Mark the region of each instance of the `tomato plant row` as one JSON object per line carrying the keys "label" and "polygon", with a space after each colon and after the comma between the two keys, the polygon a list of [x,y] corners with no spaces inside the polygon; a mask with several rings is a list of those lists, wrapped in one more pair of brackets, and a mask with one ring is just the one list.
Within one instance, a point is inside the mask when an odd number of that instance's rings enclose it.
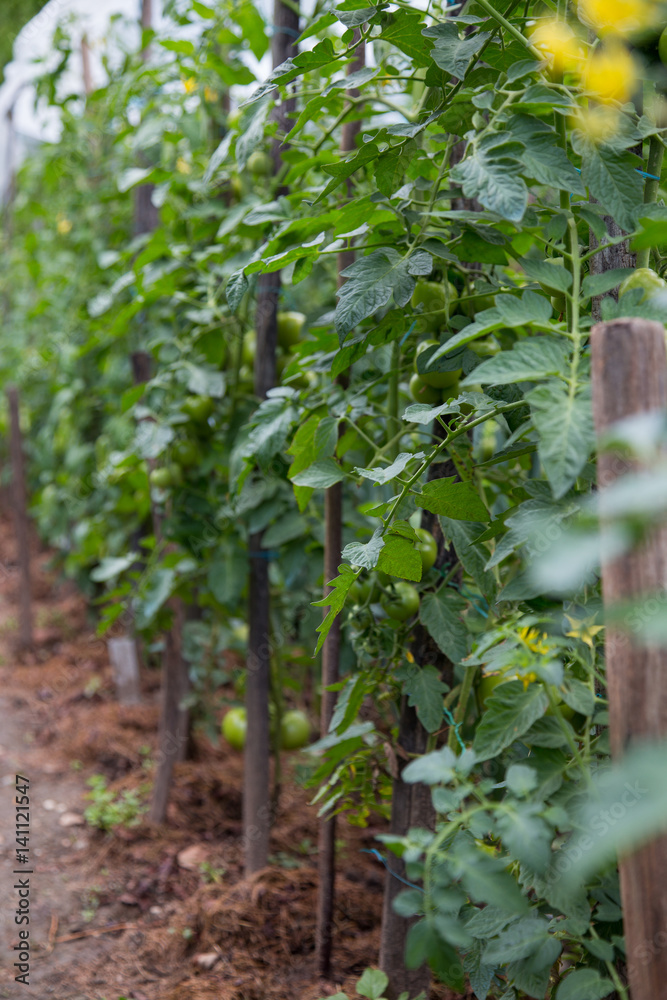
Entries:
{"label": "tomato plant row", "polygon": [[[62,116],[61,140],[33,154],[20,171],[10,227],[5,228],[3,371],[21,382],[30,455],[34,516],[68,573],[103,604],[102,630],[125,618],[150,641],[169,625],[173,596],[195,610],[185,630],[194,710],[210,722],[210,690],[229,680],[243,698],[244,672],[228,673],[224,650],[245,651],[248,558],[268,561],[273,619],[271,649],[278,699],[294,703],[280,721],[284,747],[307,741],[309,722],[298,707],[318,670],[317,656],[335,618],[342,622],[341,675],[331,728],[313,748],[309,780],[320,808],[364,825],[373,811],[388,819],[396,781],[425,787],[431,821],[409,820],[382,838],[412,883],[394,902],[400,917],[418,916],[407,937],[406,966],[429,965],[437,978],[462,991],[466,976],[478,997],[582,999],[625,993],[620,970],[625,959],[617,874],[612,864],[566,879],[567,847],[582,790],[609,754],[599,593],[590,565],[567,541],[567,525],[587,501],[594,481],[588,331],[595,320],[630,315],[664,320],[666,211],[661,199],[665,71],[657,52],[667,13],[659,2],[603,4],[586,0],[552,18],[536,3],[477,0],[461,6],[345,2],[302,20],[301,50],[262,81],[247,67],[267,52],[271,30],[253,4],[194,2],[179,4],[172,37],[153,37],[149,64],[132,54],[82,109],[56,95],[72,42],[59,34],[63,62],[41,85]],[[270,291],[272,274],[279,293],[277,383],[260,401],[253,387],[259,277]],[[342,483],[344,548],[337,578],[322,579],[323,491]],[[426,752],[397,764],[398,725],[412,713]],[[148,189],[158,217],[154,230],[133,232],[135,191]],[[226,712],[222,729],[232,746],[243,747],[247,717],[238,706]],[[130,357],[148,351],[154,367],[149,383],[134,386]],[[340,131],[352,120],[362,123],[354,150],[340,155]],[[344,73],[362,43],[373,48],[368,66]],[[286,130],[274,110],[288,98],[297,104]],[[271,142],[282,142],[282,168],[275,176]],[[337,279],[336,260],[353,249],[356,256]],[[161,538],[152,530],[151,510],[160,512]]]}

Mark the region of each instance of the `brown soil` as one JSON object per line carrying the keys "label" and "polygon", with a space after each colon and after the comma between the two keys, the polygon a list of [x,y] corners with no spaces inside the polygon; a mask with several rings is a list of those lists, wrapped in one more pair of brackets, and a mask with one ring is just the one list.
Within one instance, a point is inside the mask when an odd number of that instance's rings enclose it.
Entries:
{"label": "brown soil", "polygon": [[[177,765],[167,825],[158,830],[145,823],[105,835],[86,824],[62,825],[85,811],[88,777],[103,773],[114,791],[137,789],[146,801],[152,778],[151,752],[156,744],[158,673],[147,669],[142,674],[144,705],[127,709],[116,704],[105,644],[95,636],[85,600],[49,569],[49,554],[36,551],[32,560],[36,651],[20,663],[12,651],[16,628],[16,571],[7,558],[0,585],[0,868],[3,887],[0,917],[0,997],[15,1000],[30,995],[51,1000],[316,1000],[342,989],[355,997],[354,983],[367,965],[377,964],[384,871],[362,848],[375,846],[377,829],[358,829],[340,822],[341,849],[335,922],[335,982],[319,981],[314,964],[317,819],[308,794],[292,777],[298,754],[285,755],[285,785],[272,837],[272,866],[250,879],[243,879],[241,841],[242,755],[198,736],[196,759]],[[15,981],[13,945],[17,944],[15,870],[23,867],[16,862],[14,784],[16,772],[30,779],[31,961],[29,989]],[[0,522],[0,541],[3,553],[13,552],[11,529]],[[454,1000],[448,992],[433,990],[432,999]]]}

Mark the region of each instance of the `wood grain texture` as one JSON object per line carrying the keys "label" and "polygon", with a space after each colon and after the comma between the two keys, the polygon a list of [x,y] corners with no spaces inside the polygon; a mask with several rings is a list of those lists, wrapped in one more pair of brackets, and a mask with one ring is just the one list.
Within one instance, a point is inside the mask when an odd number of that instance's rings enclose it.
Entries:
{"label": "wood grain texture", "polygon": [[[321,819],[318,838],[318,891],[316,937],[317,962],[319,974],[325,979],[330,977],[333,943],[336,854],[335,848],[336,832],[336,816]],[[342,557],[342,528],[343,500],[342,483],[337,483],[327,489],[325,495],[324,596],[329,592],[328,582],[336,577]],[[326,736],[335,707],[338,693],[326,691],[326,687],[336,683],[339,677],[340,641],[340,616],[332,624],[322,649],[322,696],[320,714],[320,734]],[[361,125],[361,121],[350,121],[343,125],[340,147],[343,154],[353,150]],[[339,290],[347,279],[340,273],[355,261],[355,250],[350,247],[339,252],[337,256],[337,286]],[[365,45],[361,44],[357,50],[354,59],[347,65],[347,76],[365,66]],[[346,94],[358,97],[358,90],[351,89]],[[356,28],[355,39],[359,39],[361,33]]]}
{"label": "wood grain texture", "polygon": [[[271,813],[269,756],[270,752],[269,711],[271,656],[271,634],[269,568],[268,560],[258,555],[262,548],[262,532],[250,535],[249,606],[249,639],[247,663],[246,701],[248,724],[244,757],[244,785],[243,792],[245,873],[249,876],[268,864]],[[259,275],[257,286],[257,305],[255,318],[256,348],[254,367],[254,390],[261,400],[276,383],[277,318],[281,281],[280,272]],[[274,68],[298,52],[295,42],[299,32],[299,10],[275,0],[273,11],[272,63]],[[278,123],[278,136],[272,141],[271,152],[274,163],[274,178],[279,176],[283,161],[282,136],[291,129],[290,116],[296,107],[294,97],[276,105],[272,116]],[[286,189],[277,184],[274,191],[275,198],[286,193]]]}
{"label": "wood grain texture", "polygon": [[[594,419],[598,437],[619,420],[637,414],[665,410],[667,403],[667,365],[663,325],[638,319],[621,319],[596,325],[591,334]],[[660,837],[619,863],[627,953],[627,966],[632,1000],[652,1000],[664,994],[667,977],[667,948],[664,943],[667,926],[667,837]],[[610,627],[607,631],[605,648],[612,752],[617,758],[636,742],[667,737],[667,653],[663,649],[638,644],[630,635]],[[664,590],[667,573],[667,530],[660,528],[639,548],[602,564],[602,581],[605,606]],[[604,492],[617,478],[638,466],[614,450],[603,450],[598,457],[598,479],[601,511],[604,520]]]}

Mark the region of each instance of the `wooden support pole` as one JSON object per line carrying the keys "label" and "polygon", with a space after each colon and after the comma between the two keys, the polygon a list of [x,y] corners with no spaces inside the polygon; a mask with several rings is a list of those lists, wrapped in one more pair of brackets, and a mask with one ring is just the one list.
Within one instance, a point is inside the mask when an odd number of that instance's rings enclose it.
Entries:
{"label": "wooden support pole", "polygon": [[108,640],[108,649],[119,703],[123,705],[136,705],[141,703],[139,666],[135,639],[127,637],[115,637]]}
{"label": "wooden support pole", "polygon": [[[617,421],[642,413],[665,412],[667,405],[667,365],[664,328],[660,323],[636,319],[621,319],[596,325],[591,332],[593,403],[596,431],[600,437]],[[619,862],[630,992],[633,1000],[652,1000],[664,994],[667,977],[667,948],[654,945],[663,939],[667,928],[667,836],[661,836]],[[617,758],[638,741],[667,738],[667,657],[662,649],[632,642],[628,636],[609,625],[606,637],[606,670],[610,715],[611,752]],[[667,573],[667,529],[661,527],[642,545],[602,565],[602,582],[605,607],[664,590]],[[598,479],[601,514],[604,521],[604,489],[637,465],[611,449],[598,454]]]}
{"label": "wooden support pole", "polygon": [[22,436],[20,426],[18,389],[13,385],[7,388],[10,423],[10,450],[12,474],[12,506],[17,548],[17,557],[19,568],[19,631],[17,644],[19,651],[29,650],[33,645],[31,584],[30,573],[29,525],[27,503]]}
{"label": "wooden support pole", "polygon": [[[335,866],[336,816],[325,817],[320,822],[318,850],[318,890],[316,944],[318,972],[324,978],[330,978],[332,957],[335,895]],[[326,583],[336,577],[342,557],[343,483],[337,483],[327,489],[325,495],[324,596],[331,590]],[[340,644],[341,640],[340,617],[336,617],[332,625],[322,649],[322,692],[320,716],[320,736],[325,736],[329,729],[338,695],[325,689],[339,681]],[[342,129],[340,148],[343,154],[354,149],[361,126],[361,121],[346,121]],[[347,281],[341,273],[355,261],[355,249],[349,248],[337,253],[338,289]],[[361,43],[346,72],[348,76],[365,66],[365,44]],[[359,90],[351,89],[345,92],[351,97],[359,97]],[[349,197],[351,193],[351,185],[348,179],[347,192]],[[356,39],[361,37],[357,28]]]}
{"label": "wooden support pole", "polygon": [[[247,661],[246,704],[248,716],[248,726],[244,756],[243,816],[245,873],[250,875],[267,865],[271,822],[269,702],[271,679],[271,633],[269,564],[262,551],[262,532],[249,535],[250,560],[249,579],[249,636]],[[280,290],[280,272],[259,275],[257,289],[257,305],[255,326],[257,339],[254,372],[255,394],[262,400],[276,380],[277,313]],[[296,40],[299,34],[299,19],[298,6],[275,0],[273,11],[272,63],[274,68],[297,53]],[[295,109],[295,100],[291,97],[276,107],[273,114],[281,134],[288,132],[292,125],[289,116]],[[282,143],[278,137],[272,144],[274,176],[278,176],[282,166]],[[274,195],[284,194],[286,189],[278,187]]]}
{"label": "wooden support pole", "polygon": [[87,35],[84,34],[81,41],[82,71],[84,90],[85,96],[88,97],[93,91],[93,84],[91,66],[90,47]]}

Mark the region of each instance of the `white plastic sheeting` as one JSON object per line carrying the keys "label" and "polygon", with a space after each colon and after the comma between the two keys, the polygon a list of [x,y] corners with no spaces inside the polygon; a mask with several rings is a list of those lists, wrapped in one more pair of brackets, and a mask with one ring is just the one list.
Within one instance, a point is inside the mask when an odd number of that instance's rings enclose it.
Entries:
{"label": "white plastic sheeting", "polygon": [[[84,91],[83,63],[80,40],[87,37],[90,56],[90,67],[93,84],[98,86],[106,81],[101,58],[102,50],[112,54],[114,47],[137,46],[139,39],[139,22],[142,0],[50,0],[43,9],[21,30],[14,44],[13,61],[5,67],[5,80],[0,90],[0,197],[6,196],[11,177],[26,153],[36,142],[57,141],[59,134],[59,118],[57,110],[42,102],[36,103],[35,78],[58,65],[59,53],[53,49],[53,35],[59,23],[66,27],[73,40],[74,52],[60,83],[61,94],[78,94]],[[163,25],[161,0],[153,0],[153,24],[158,31]]]}

